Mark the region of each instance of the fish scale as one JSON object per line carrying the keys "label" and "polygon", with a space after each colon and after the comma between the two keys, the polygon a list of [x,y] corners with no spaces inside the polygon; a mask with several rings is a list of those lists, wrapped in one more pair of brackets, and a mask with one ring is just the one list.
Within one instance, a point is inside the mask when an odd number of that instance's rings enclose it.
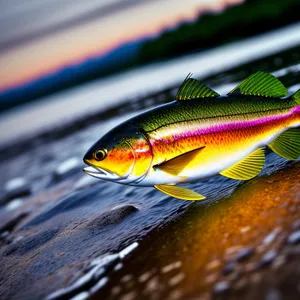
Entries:
{"label": "fish scale", "polygon": [[264,166],[265,160],[265,148],[268,147],[277,154],[287,159],[296,160],[300,155],[300,107],[300,89],[292,97],[281,99],[287,95],[287,89],[279,80],[270,74],[262,72],[257,72],[246,79],[225,96],[221,96],[199,81],[188,76],[181,85],[176,96],[176,100],[143,113],[121,124],[110,131],[92,146],[83,159],[90,167],[85,169],[86,173],[95,177],[119,183],[141,186],[151,186],[168,195],[185,200],[203,200],[205,196],[178,185],[214,176],[219,174],[237,180],[248,180],[258,175]]}

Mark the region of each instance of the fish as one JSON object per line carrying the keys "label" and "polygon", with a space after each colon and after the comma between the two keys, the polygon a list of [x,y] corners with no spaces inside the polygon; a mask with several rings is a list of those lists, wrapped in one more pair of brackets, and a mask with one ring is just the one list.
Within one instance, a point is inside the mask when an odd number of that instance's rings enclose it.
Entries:
{"label": "fish", "polygon": [[93,144],[82,159],[89,166],[83,169],[85,173],[97,178],[131,186],[150,186],[169,196],[183,200],[202,200],[206,197],[193,190],[180,185],[220,175],[236,180],[249,180],[257,176],[263,168],[265,163],[265,152],[267,148],[284,158],[290,160],[297,160],[300,155],[300,89],[288,98],[288,90],[279,79],[268,73],[258,71],[247,78],[239,84],[225,96],[221,96],[199,80],[192,78],[191,73],[187,76],[179,88],[174,101],[151,109],[132,118],[115,127]]}

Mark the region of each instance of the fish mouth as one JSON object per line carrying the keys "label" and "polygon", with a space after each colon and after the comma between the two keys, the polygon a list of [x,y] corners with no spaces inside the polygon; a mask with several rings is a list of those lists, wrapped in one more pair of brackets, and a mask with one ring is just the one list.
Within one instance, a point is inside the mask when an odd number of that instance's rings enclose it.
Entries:
{"label": "fish mouth", "polygon": [[108,171],[97,167],[91,166],[87,167],[86,166],[83,170],[85,173],[96,178],[110,180],[116,180],[120,177]]}

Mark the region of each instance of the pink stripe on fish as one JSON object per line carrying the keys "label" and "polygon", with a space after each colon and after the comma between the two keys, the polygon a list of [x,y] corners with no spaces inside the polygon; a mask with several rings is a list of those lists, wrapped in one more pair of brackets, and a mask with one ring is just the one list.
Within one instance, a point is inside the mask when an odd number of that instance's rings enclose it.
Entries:
{"label": "pink stripe on fish", "polygon": [[[153,146],[158,143],[172,144],[173,142],[181,139],[195,136],[199,136],[208,134],[225,132],[231,131],[235,131],[252,127],[269,124],[273,122],[279,121],[283,121],[289,118],[294,114],[299,114],[300,106],[298,106],[293,108],[287,113],[283,115],[264,116],[264,117],[243,121],[232,121],[224,124],[220,121],[213,124],[207,124],[205,128],[203,128],[202,124],[192,124],[180,126],[176,129],[170,135],[170,129],[164,132],[162,132],[156,136],[153,136],[150,141],[151,145]],[[190,126],[195,128],[187,128]]]}
{"label": "pink stripe on fish", "polygon": [[232,122],[233,123],[223,124],[219,124],[211,126],[207,128],[184,132],[184,133],[173,135],[173,139],[176,141],[180,139],[195,136],[217,133],[228,131],[234,131],[242,129],[244,129],[261,125],[263,125],[277,121],[282,121],[289,118],[296,111],[290,111],[289,113],[285,115],[266,117],[261,118],[248,121]]}
{"label": "pink stripe on fish", "polygon": [[292,113],[300,113],[300,106],[297,106],[292,109]]}

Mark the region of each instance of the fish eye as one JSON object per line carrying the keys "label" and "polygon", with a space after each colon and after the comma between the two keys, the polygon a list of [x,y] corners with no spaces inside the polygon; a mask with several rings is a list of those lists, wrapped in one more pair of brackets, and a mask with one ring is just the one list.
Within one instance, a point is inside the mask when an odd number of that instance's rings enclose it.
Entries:
{"label": "fish eye", "polygon": [[94,157],[97,161],[101,161],[101,160],[105,159],[105,158],[107,155],[107,149],[103,148],[99,149],[94,153]]}

